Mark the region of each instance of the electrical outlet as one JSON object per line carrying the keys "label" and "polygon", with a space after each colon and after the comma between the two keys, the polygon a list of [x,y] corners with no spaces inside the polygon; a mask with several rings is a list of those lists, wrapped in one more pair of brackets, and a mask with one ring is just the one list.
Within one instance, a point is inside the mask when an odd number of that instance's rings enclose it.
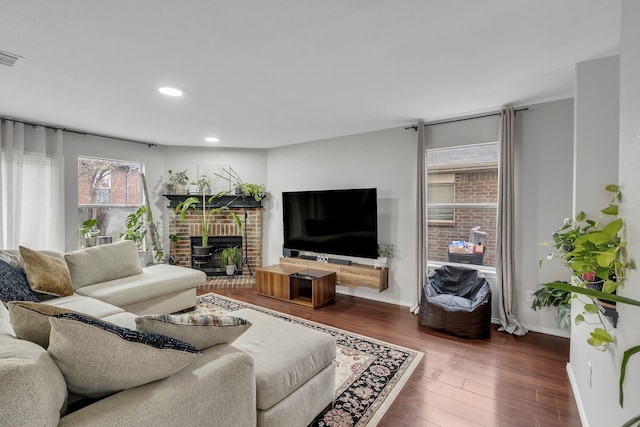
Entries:
{"label": "electrical outlet", "polygon": [[537,291],[533,290],[527,290],[527,301],[529,302],[533,302],[535,297],[534,293]]}
{"label": "electrical outlet", "polygon": [[593,369],[591,364],[588,360],[587,364],[588,366],[588,382],[590,389],[592,386],[592,375]]}

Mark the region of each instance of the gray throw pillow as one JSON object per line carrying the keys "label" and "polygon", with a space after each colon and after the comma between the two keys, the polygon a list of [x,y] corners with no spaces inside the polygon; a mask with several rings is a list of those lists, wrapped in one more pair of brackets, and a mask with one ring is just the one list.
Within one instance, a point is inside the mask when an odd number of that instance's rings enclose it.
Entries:
{"label": "gray throw pillow", "polygon": [[135,319],[137,329],[141,331],[166,335],[189,343],[200,350],[219,344],[232,343],[252,325],[247,320],[227,315],[195,314],[171,315],[160,314],[140,316]]}
{"label": "gray throw pillow", "polygon": [[114,325],[82,314],[65,313],[50,317],[51,330],[48,351],[65,378],[69,391],[79,395],[90,397],[98,397],[165,378],[178,371],[202,355],[196,348],[179,340],[156,334],[147,334]]}

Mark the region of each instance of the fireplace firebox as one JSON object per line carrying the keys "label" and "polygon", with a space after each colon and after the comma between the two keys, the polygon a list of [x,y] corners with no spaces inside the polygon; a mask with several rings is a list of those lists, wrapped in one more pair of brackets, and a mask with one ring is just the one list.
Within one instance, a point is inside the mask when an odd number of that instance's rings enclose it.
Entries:
{"label": "fireplace firebox", "polygon": [[[210,236],[208,242],[211,247],[210,251],[200,254],[194,252],[194,246],[201,246],[202,242],[201,236],[190,236],[191,258],[191,268],[200,270],[204,272],[209,276],[217,276],[226,275],[225,265],[222,265],[220,253],[224,248],[237,246],[242,250],[242,236]],[[236,270],[235,275],[242,275],[242,260],[240,260],[236,266]]]}

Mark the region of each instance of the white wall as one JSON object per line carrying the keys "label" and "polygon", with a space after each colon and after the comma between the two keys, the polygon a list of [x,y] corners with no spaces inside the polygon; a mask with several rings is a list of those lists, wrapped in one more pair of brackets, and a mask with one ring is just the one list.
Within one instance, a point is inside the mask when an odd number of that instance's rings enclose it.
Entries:
{"label": "white wall", "polygon": [[[282,254],[283,232],[281,195],[284,191],[377,187],[378,192],[378,224],[379,240],[396,244],[397,255],[390,264],[389,289],[380,293],[364,288],[352,289],[339,286],[337,292],[408,306],[416,302],[417,291],[415,246],[416,206],[417,134],[412,130],[397,128],[278,148],[269,150],[267,158],[268,186],[272,196],[269,204],[268,215],[265,219],[268,227],[265,249],[267,265],[276,263]],[[372,262],[368,260],[352,258],[357,262]]]}
{"label": "white wall", "polygon": [[[612,100],[619,97],[619,154],[611,153],[616,141],[610,140],[615,128],[607,121],[602,122],[609,130],[600,136],[599,147],[594,153],[593,164],[598,166],[594,175],[606,174],[607,181],[598,184],[609,183],[610,156],[619,162],[618,180],[624,196],[620,206],[620,214],[625,221],[628,257],[637,261],[640,253],[640,219],[637,214],[640,210],[640,195],[637,190],[637,183],[640,178],[638,167],[640,155],[640,62],[640,3],[634,0],[622,0],[622,20],[619,89],[614,89],[610,74],[615,70],[614,58],[594,63],[585,63],[578,67],[578,81],[587,76],[591,77],[591,87],[582,85],[583,93],[590,93],[592,104],[576,103],[577,116],[585,109],[593,120],[592,126],[598,126],[600,115],[608,116],[606,109],[610,107]],[[623,410],[618,403],[618,384],[622,354],[626,349],[640,344],[640,337],[637,326],[640,322],[640,308],[618,304],[619,320],[617,328],[607,328],[617,341],[605,352],[596,351],[586,343],[588,329],[584,327],[573,327],[571,341],[571,359],[568,370],[584,426],[621,425],[640,413],[640,360],[638,355],[631,358],[624,387],[625,393],[625,405]],[[626,284],[617,290],[619,294],[640,300],[640,276],[638,271],[630,270]],[[576,132],[583,137],[575,139],[578,146],[584,141],[588,141],[588,133]],[[581,209],[580,203],[589,204],[586,195],[583,200],[577,199],[577,208]],[[589,130],[589,121],[577,121],[584,129]],[[592,378],[589,382],[589,362],[592,367]],[[573,315],[581,308],[575,304]],[[576,100],[580,99],[580,86]]]}
{"label": "white wall", "polygon": [[556,309],[550,308],[534,311],[530,308],[531,302],[527,300],[527,291],[534,291],[540,288],[540,284],[556,280],[569,280],[569,272],[556,261],[544,262],[541,269],[538,261],[548,253],[550,249],[538,244],[550,240],[553,232],[562,225],[563,218],[571,216],[573,129],[573,99],[559,101],[529,106],[529,110],[518,112],[515,119],[516,192],[516,218],[515,222],[516,234],[516,287],[517,315],[520,321],[530,330],[564,336],[568,336],[569,331],[558,329]]}

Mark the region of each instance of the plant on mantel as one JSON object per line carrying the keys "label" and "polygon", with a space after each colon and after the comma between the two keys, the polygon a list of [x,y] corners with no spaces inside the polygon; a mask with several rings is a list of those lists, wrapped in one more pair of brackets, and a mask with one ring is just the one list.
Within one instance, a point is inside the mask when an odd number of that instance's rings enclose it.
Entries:
{"label": "plant on mantel", "polygon": [[[209,246],[208,241],[210,229],[215,220],[216,214],[223,211],[227,211],[231,201],[224,205],[216,207],[207,208],[207,203],[212,206],[216,200],[227,194],[225,191],[214,194],[207,199],[204,191],[200,200],[198,197],[189,197],[177,205],[175,209],[175,213],[180,215],[180,220],[184,221],[185,217],[190,210],[194,211],[198,217],[201,231],[201,246],[205,247]],[[241,233],[242,227],[242,223],[239,217],[233,211],[228,211],[235,221],[239,229],[239,233]]]}
{"label": "plant on mantel", "polygon": [[[640,306],[640,301],[624,297],[616,294],[617,288],[626,281],[626,270],[634,268],[633,263],[626,258],[624,251],[627,243],[620,235],[624,222],[618,215],[618,205],[621,195],[618,185],[607,185],[604,190],[613,193],[613,197],[606,208],[602,209],[601,214],[615,218],[602,227],[599,221],[586,218],[585,212],[579,212],[574,220],[566,219],[561,227],[553,233],[551,241],[543,244],[551,247],[555,250],[546,259],[558,258],[570,271],[572,276],[571,283],[556,281],[542,284],[543,288],[534,293],[533,309],[549,306],[557,307],[559,315],[559,322],[567,322],[570,317],[570,304],[576,298],[588,298],[580,300],[584,303],[584,312],[576,316],[575,321],[576,325],[583,323],[599,325],[590,333],[587,343],[596,349],[604,351],[616,340],[606,331],[603,316],[599,308],[600,300],[609,301],[636,306]],[[640,352],[640,345],[625,350],[621,365],[619,387],[619,403],[622,408],[624,399],[623,386],[627,365],[631,356]],[[626,425],[630,425],[640,420],[637,416]],[[598,316],[595,322],[586,321],[594,315]],[[540,265],[545,260],[541,258]]]}

